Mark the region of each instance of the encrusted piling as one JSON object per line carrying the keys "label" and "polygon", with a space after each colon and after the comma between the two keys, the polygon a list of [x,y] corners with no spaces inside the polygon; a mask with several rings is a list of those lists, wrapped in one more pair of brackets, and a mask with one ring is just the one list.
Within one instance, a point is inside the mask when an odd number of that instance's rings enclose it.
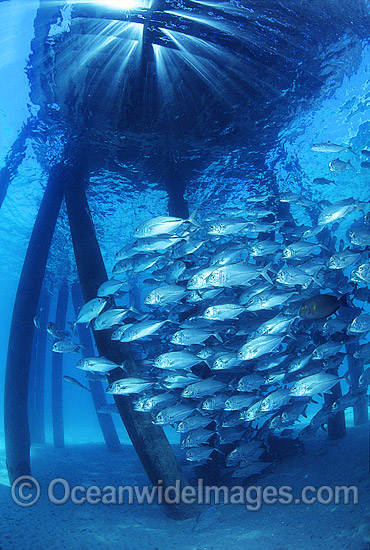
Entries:
{"label": "encrusted piling", "polygon": [[55,165],[51,170],[45,192],[40,205],[29,243],[20,278],[14,305],[9,340],[5,379],[4,419],[7,467],[9,478],[11,483],[21,475],[30,475],[30,435],[28,421],[28,396],[29,374],[34,328],[33,320],[36,315],[40,292],[51,242],[63,195],[63,191],[59,165]]}
{"label": "encrusted piling", "polygon": [[35,340],[34,366],[31,365],[29,391],[29,411],[31,439],[31,444],[45,444],[45,371],[48,334],[46,330],[46,326],[49,319],[50,301],[50,295],[46,289],[42,287],[39,305],[38,321],[40,329],[36,329],[37,337]]}

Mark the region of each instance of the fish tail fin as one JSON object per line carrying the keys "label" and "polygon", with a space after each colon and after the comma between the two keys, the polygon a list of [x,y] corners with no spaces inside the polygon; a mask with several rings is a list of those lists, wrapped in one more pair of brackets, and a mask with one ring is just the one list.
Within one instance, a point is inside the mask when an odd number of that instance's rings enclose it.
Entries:
{"label": "fish tail fin", "polygon": [[225,452],[224,452],[213,446],[212,447],[212,452],[215,451],[223,455],[225,455]]}
{"label": "fish tail fin", "polygon": [[128,372],[126,366],[125,366],[127,362],[126,360],[122,362],[119,366],[123,371],[127,373]]}
{"label": "fish tail fin", "polygon": [[212,333],[212,334],[216,339],[222,343],[223,343],[223,341],[221,337],[218,333]]}
{"label": "fish tail fin", "polygon": [[232,379],[228,384],[231,390],[235,391],[237,388],[237,386],[239,379],[240,378],[236,377]]}
{"label": "fish tail fin", "polygon": [[76,326],[77,322],[73,322],[69,321],[66,323],[71,327],[72,335],[75,336],[76,332]]}
{"label": "fish tail fin", "polygon": [[349,302],[348,297],[349,297],[349,293],[345,293],[339,300],[339,302],[340,306],[348,308],[353,307],[353,305]]}
{"label": "fish tail fin", "polygon": [[195,218],[198,212],[198,209],[195,209],[190,215],[187,221],[193,225],[199,228],[201,228],[201,225],[197,222]]}
{"label": "fish tail fin", "polygon": [[273,282],[271,278],[268,274],[268,270],[269,270],[271,266],[271,262],[265,266],[260,273],[261,273],[262,277],[266,279],[265,280],[271,284],[273,284]]}
{"label": "fish tail fin", "polygon": [[352,369],[348,369],[340,378],[342,380],[344,380],[352,389],[353,384],[352,380],[350,378],[350,370]]}
{"label": "fish tail fin", "polygon": [[352,148],[353,147],[348,147],[348,151],[349,151],[355,155],[357,157],[359,156],[358,153],[355,152]]}

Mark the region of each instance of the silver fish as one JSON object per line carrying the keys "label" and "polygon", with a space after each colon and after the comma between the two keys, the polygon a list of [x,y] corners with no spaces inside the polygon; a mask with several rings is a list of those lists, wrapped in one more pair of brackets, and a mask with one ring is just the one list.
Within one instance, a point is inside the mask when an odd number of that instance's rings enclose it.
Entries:
{"label": "silver fish", "polygon": [[349,160],[346,162],[342,161],[338,158],[329,162],[329,169],[334,172],[342,172],[352,166]]}
{"label": "silver fish", "polygon": [[210,378],[193,383],[189,385],[182,391],[181,396],[187,398],[198,398],[206,396],[210,396],[226,388],[227,384],[220,381]]}
{"label": "silver fish", "polygon": [[366,246],[370,246],[370,230],[367,228],[359,228],[357,229],[349,232],[350,242],[355,245],[364,247]]}
{"label": "silver fish", "polygon": [[122,319],[126,316],[129,310],[126,308],[112,308],[100,314],[93,322],[93,326],[94,330],[105,330],[111,327],[120,323]]}
{"label": "silver fish", "polygon": [[136,229],[134,233],[134,238],[143,238],[167,234],[171,234],[178,228],[183,224],[188,222],[198,227],[200,225],[196,222],[195,217],[198,211],[194,211],[189,217],[188,219],[179,218],[167,216],[158,216],[144,222],[139,225]]}
{"label": "silver fish", "polygon": [[351,272],[350,279],[351,281],[358,282],[370,283],[370,263],[364,263],[359,266]]}
{"label": "silver fish", "polygon": [[112,295],[119,291],[121,287],[122,287],[124,283],[120,281],[113,279],[109,279],[111,280],[106,281],[99,286],[97,293],[97,297],[107,297]]}
{"label": "silver fish", "polygon": [[238,381],[237,386],[237,391],[244,392],[251,392],[258,389],[263,385],[265,380],[263,376],[256,374],[249,374],[244,376]]}
{"label": "silver fish", "polygon": [[285,336],[277,335],[273,335],[267,334],[253,339],[247,342],[239,349],[238,354],[238,359],[245,361],[249,360],[254,359],[272,351],[284,340]]}
{"label": "silver fish", "polygon": [[187,432],[201,427],[205,427],[209,425],[213,421],[213,417],[197,414],[195,415],[189,415],[185,418],[180,421],[177,426],[177,432],[182,433],[187,433]]}
{"label": "silver fish", "polygon": [[86,357],[78,361],[76,367],[82,370],[86,371],[102,373],[106,373],[116,368],[120,368],[126,371],[124,364],[118,364],[114,362],[109,360],[103,356],[96,357]]}
{"label": "silver fish", "polygon": [[154,386],[154,382],[138,378],[131,378],[123,378],[116,381],[110,384],[106,389],[106,393],[114,395],[128,395],[142,392]]}
{"label": "silver fish", "polygon": [[173,303],[178,301],[182,299],[187,293],[186,288],[179,285],[172,284],[156,288],[150,291],[144,299],[144,303],[148,305],[165,305],[169,303]]}
{"label": "silver fish", "polygon": [[300,397],[306,397],[314,395],[318,393],[325,393],[329,391],[333,386],[341,380],[341,378],[335,375],[324,372],[320,372],[320,373],[307,376],[307,377],[302,378],[294,383],[289,392],[291,396]]}
{"label": "silver fish", "polygon": [[250,407],[257,399],[253,396],[249,396],[241,394],[238,395],[234,395],[228,398],[225,402],[224,406],[224,410],[231,411],[246,409]]}
{"label": "silver fish", "polygon": [[198,364],[202,361],[198,356],[186,351],[175,351],[162,354],[155,359],[154,364],[155,368],[166,369],[172,369],[174,370],[179,369],[190,370],[194,365]]}
{"label": "silver fish", "polygon": [[172,424],[176,422],[182,421],[192,414],[194,407],[187,405],[181,404],[177,404],[164,409],[157,414],[154,422],[155,424],[164,425]]}
{"label": "silver fish", "polygon": [[262,400],[261,407],[261,411],[268,412],[274,411],[278,410],[281,406],[286,405],[290,401],[291,397],[289,390],[283,389],[279,389],[269,394]]}
{"label": "silver fish", "polygon": [[223,353],[215,358],[211,366],[212,370],[225,370],[232,369],[240,364],[241,362],[238,358],[236,354],[237,353]]}
{"label": "silver fish", "polygon": [[237,233],[244,229],[250,223],[244,219],[238,218],[227,218],[225,219],[216,221],[211,224],[208,230],[208,234],[213,235],[227,235]]}
{"label": "silver fish", "polygon": [[167,322],[172,322],[169,320],[161,321],[145,320],[134,324],[124,331],[122,335],[120,341],[123,342],[128,342],[140,339],[149,336],[153,334],[162,328]]}
{"label": "silver fish", "polygon": [[247,304],[247,311],[259,311],[265,309],[271,309],[275,307],[283,304],[297,294],[296,292],[280,292],[267,290],[256,295],[251,298],[250,299]]}
{"label": "silver fish", "polygon": [[84,323],[87,325],[100,314],[108,302],[102,298],[98,297],[91,300],[84,304],[81,309],[74,324],[74,328],[77,323]]}
{"label": "silver fish", "polygon": [[328,265],[329,269],[344,269],[350,266],[355,264],[361,258],[361,253],[357,253],[348,249],[339,252],[332,255],[329,259]]}
{"label": "silver fish", "polygon": [[329,141],[330,142],[324,142],[316,143],[311,146],[311,150],[316,152],[329,153],[339,153],[345,151],[349,151],[354,153],[355,154],[349,146],[343,146],[335,144]]}
{"label": "silver fish", "polygon": [[201,408],[204,410],[214,411],[223,409],[227,396],[223,394],[219,394],[209,397],[207,397],[202,403]]}
{"label": "silver fish", "polygon": [[210,456],[214,450],[214,448],[213,447],[199,446],[201,447],[192,448],[188,449],[186,453],[186,458],[188,461],[195,462],[199,464],[203,464],[207,462],[210,458]]}
{"label": "silver fish", "polygon": [[288,246],[284,249],[282,253],[284,258],[304,258],[312,253],[320,244],[318,243],[312,243],[305,241],[298,241]]}
{"label": "silver fish", "polygon": [[212,286],[221,287],[244,286],[248,285],[250,281],[262,275],[268,282],[272,282],[267,272],[269,265],[260,270],[257,266],[247,265],[244,261],[233,264],[229,264],[215,269],[208,277],[208,281]]}
{"label": "silver fish", "polygon": [[221,341],[221,338],[215,333],[209,332],[205,330],[199,329],[182,329],[182,330],[175,332],[171,338],[171,343],[186,346],[196,344],[202,344],[206,340],[212,336],[214,336]]}
{"label": "silver fish", "polygon": [[350,324],[347,329],[347,333],[348,335],[365,333],[366,332],[370,331],[370,315],[366,314],[362,314],[364,315],[357,316]]}
{"label": "silver fish", "polygon": [[343,345],[343,343],[341,342],[328,342],[326,343],[321,345],[314,349],[312,353],[312,359],[315,360],[320,360],[325,359],[339,352]]}
{"label": "silver fish", "polygon": [[68,339],[64,339],[66,340],[61,340],[54,343],[52,349],[53,352],[60,353],[66,353],[79,352],[81,349],[81,344],[77,343],[74,342]]}
{"label": "silver fish", "polygon": [[167,392],[162,394],[158,394],[154,396],[148,397],[143,397],[138,400],[135,405],[135,410],[141,410],[145,412],[152,411],[160,407],[167,407],[176,403],[177,401],[177,397]]}
{"label": "silver fish", "polygon": [[214,434],[214,431],[206,430],[203,428],[197,428],[197,429],[190,431],[187,435],[183,440],[181,444],[182,449],[186,448],[197,447],[202,444],[207,442]]}
{"label": "silver fish", "polygon": [[239,305],[237,304],[227,303],[225,304],[220,304],[208,307],[203,313],[203,317],[210,320],[217,320],[219,321],[231,319],[236,319],[239,315],[245,311],[245,307]]}
{"label": "silver fish", "polygon": [[250,253],[252,257],[259,257],[271,254],[275,254],[281,250],[281,245],[271,240],[266,240],[258,243],[253,244],[250,248]]}
{"label": "silver fish", "polygon": [[325,208],[320,214],[318,220],[318,225],[325,225],[333,222],[344,217],[348,214],[352,212],[356,209],[356,204],[349,204],[345,205],[341,203],[335,203]]}
{"label": "silver fish", "polygon": [[266,414],[266,412],[261,410],[261,405],[263,400],[259,400],[248,408],[246,411],[242,411],[240,415],[240,418],[245,421],[249,421],[249,422],[257,419]]}

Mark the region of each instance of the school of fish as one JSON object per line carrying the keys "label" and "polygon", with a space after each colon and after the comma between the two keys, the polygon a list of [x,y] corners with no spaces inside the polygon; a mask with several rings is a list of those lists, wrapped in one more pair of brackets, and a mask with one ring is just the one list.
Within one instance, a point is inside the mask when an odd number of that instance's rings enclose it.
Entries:
{"label": "school of fish", "polygon": [[[193,212],[187,220],[163,215],[146,221],[138,226],[131,241],[116,253],[113,278],[100,285],[96,298],[83,305],[75,323],[89,324],[95,330],[110,330],[112,339],[130,345],[142,375],[134,378],[127,374],[124,364],[118,365],[103,357],[83,358],[76,365],[88,375],[106,378],[113,369],[121,369],[121,377],[107,386],[108,395],[133,395],[136,410],[151,415],[154,424],[175,426],[181,434],[181,446],[185,451],[187,460],[199,466],[217,456],[227,474],[241,479],[260,473],[279,455],[279,442],[289,440],[294,448],[344,410],[366,400],[370,377],[370,343],[368,339],[370,331],[370,261],[370,203],[353,200],[317,204],[300,195],[288,191],[277,199],[268,195],[247,197],[242,206],[227,206],[216,218]],[[119,303],[122,287],[132,282],[141,290],[141,304],[118,306],[107,308],[108,299],[113,295]],[[69,336],[49,322],[48,330],[56,339],[52,351],[66,353],[81,349]],[[292,214],[292,208],[298,205],[312,221],[311,225],[298,225]],[[312,145],[312,150],[332,153],[350,149],[329,143]],[[345,238],[339,240],[336,235],[345,217],[353,223]],[[342,382],[343,395],[331,393]],[[109,405],[103,412],[114,412],[114,405]],[[306,418],[303,428],[299,428],[299,421]]]}

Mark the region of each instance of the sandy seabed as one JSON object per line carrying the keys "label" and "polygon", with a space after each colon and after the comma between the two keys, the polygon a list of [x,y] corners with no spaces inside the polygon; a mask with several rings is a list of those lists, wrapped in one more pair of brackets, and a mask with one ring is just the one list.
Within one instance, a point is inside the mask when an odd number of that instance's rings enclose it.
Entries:
{"label": "sandy seabed", "polygon": [[248,550],[368,550],[370,546],[370,515],[369,434],[367,425],[347,429],[347,437],[330,443],[322,430],[306,445],[306,453],[286,458],[274,465],[262,476],[251,478],[250,484],[264,486],[293,486],[294,495],[299,495],[302,487],[309,485],[315,486],[356,485],[359,490],[359,504],[270,505],[264,504],[259,511],[248,511],[244,505],[204,506],[196,518],[179,521],[170,520],[159,505],[135,505],[74,504],[69,502],[61,506],[50,503],[47,497],[47,486],[54,477],[67,479],[70,485],[96,486],[146,485],[147,478],[131,446],[123,445],[122,452],[113,454],[107,451],[104,445],[69,444],[64,450],[56,450],[49,446],[32,447],[33,476],[40,482],[42,490],[40,500],[31,508],[21,508],[12,501],[4,461],[4,441],[0,442],[1,459],[0,468],[0,550],[61,550],[144,550],[148,549],[205,550],[243,549]]}

